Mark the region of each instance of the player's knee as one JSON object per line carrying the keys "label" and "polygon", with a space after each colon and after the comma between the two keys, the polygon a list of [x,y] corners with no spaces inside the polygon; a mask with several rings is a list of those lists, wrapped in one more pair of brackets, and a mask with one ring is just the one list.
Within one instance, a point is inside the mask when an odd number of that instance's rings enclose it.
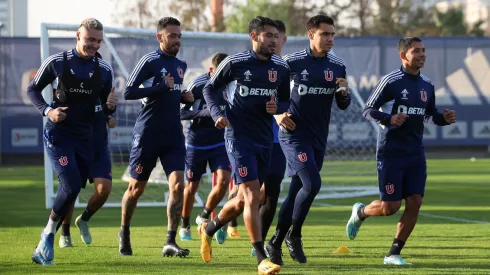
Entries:
{"label": "player's knee", "polygon": [[389,216],[394,214],[397,213],[401,206],[401,202],[400,201],[392,202],[383,201],[381,206],[383,215],[385,216]]}
{"label": "player's knee", "polygon": [[110,194],[112,190],[112,183],[110,180],[106,179],[102,179],[100,183],[98,185],[97,183],[96,191],[98,196],[101,197],[107,198]]}
{"label": "player's knee", "polygon": [[128,192],[130,197],[133,198],[138,199],[144,192],[145,187],[146,185],[146,181],[131,181],[128,187]]}
{"label": "player's knee", "polygon": [[244,196],[243,194],[245,204],[251,204],[249,205],[259,204],[260,202],[260,189],[257,185],[257,188],[256,188],[252,186],[247,186],[245,189]]}
{"label": "player's knee", "polygon": [[82,181],[77,170],[72,170],[74,171],[66,171],[59,174],[60,189],[64,194],[66,196],[67,200],[71,201],[75,199],[78,195],[80,192],[82,184]]}
{"label": "player's knee", "polygon": [[187,181],[185,185],[184,192],[191,195],[194,195],[197,191],[199,187],[200,183],[199,181],[193,182]]}
{"label": "player's knee", "polygon": [[174,193],[183,194],[186,184],[183,182],[177,182],[173,184],[169,184],[169,191],[170,193]]}
{"label": "player's knee", "polygon": [[406,198],[406,211],[417,211],[421,208],[423,201],[423,199],[421,195],[413,195]]}

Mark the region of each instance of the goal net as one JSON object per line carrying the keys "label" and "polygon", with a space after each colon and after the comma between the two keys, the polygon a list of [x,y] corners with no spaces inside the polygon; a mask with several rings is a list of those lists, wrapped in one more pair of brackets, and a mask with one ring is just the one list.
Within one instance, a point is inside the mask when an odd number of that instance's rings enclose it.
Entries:
{"label": "goal net", "polygon": [[[354,87],[352,105],[345,111],[341,111],[333,104],[328,143],[328,147],[322,172],[323,186],[317,197],[317,201],[377,194],[376,165],[374,160],[377,126],[366,121],[361,114],[365,103]],[[127,78],[141,57],[147,53],[156,50],[158,46],[155,36],[156,30],[104,27],[104,42],[99,51],[105,60],[112,66],[115,76],[114,84],[119,97],[119,102],[115,116],[117,120],[117,127],[109,130],[109,143],[111,151],[113,183],[112,192],[105,206],[119,206],[129,180],[128,165],[134,123],[141,106],[140,101],[125,101],[123,95]],[[189,64],[184,79],[184,87],[193,79],[209,70],[211,57],[218,52],[230,54],[250,49],[250,42],[247,34],[189,32],[184,31],[179,55]],[[41,27],[41,60],[45,60],[51,55],[74,47],[75,40],[65,37],[74,37],[78,25],[50,24],[44,23]],[[138,202],[138,206],[165,206],[168,198],[168,182],[161,166],[158,162],[156,167],[152,173],[144,194]],[[45,159],[46,207],[51,208],[56,193],[57,181],[54,176],[49,160]],[[305,37],[289,37],[282,53],[290,53],[301,50],[309,44]],[[203,178],[196,200],[196,206],[202,205],[211,188],[212,178],[209,172]],[[82,190],[77,201],[76,206],[85,206],[95,189],[88,183],[86,188]],[[280,199],[281,203],[287,194],[289,178],[285,176]],[[50,37],[50,33],[62,31],[65,38]],[[49,88],[42,92],[46,100],[51,103]],[[349,64],[355,64],[355,60],[350,60],[348,56],[340,56]]]}

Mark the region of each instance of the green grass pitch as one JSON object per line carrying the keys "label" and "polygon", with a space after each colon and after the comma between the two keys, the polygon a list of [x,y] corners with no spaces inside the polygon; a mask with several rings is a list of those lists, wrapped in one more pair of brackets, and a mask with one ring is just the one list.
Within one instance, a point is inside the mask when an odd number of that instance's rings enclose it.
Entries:
{"label": "green grass pitch", "polygon": [[[390,217],[370,218],[363,226],[355,241],[349,241],[345,235],[345,224],[350,215],[351,205],[357,201],[368,203],[378,196],[343,199],[329,199],[316,202],[307,219],[303,233],[304,247],[308,257],[308,263],[303,265],[293,262],[284,247],[284,260],[286,265],[279,274],[490,274],[490,160],[428,160],[428,179],[425,198],[418,224],[402,252],[405,260],[414,264],[408,267],[383,266],[383,257],[390,248],[400,213]],[[193,241],[183,243],[179,239],[179,244],[192,250],[188,258],[165,258],[160,255],[165,240],[166,210],[162,207],[136,208],[131,233],[134,257],[119,257],[117,235],[120,223],[120,208],[104,208],[92,218],[90,224],[94,244],[87,246],[82,243],[76,227],[72,227],[73,248],[58,249],[58,235],[55,240],[55,266],[41,266],[31,263],[30,256],[39,239],[40,232],[47,221],[49,211],[45,209],[43,173],[43,167],[18,167],[12,168],[0,167],[0,274],[224,274],[256,274],[256,259],[250,256],[250,241],[243,226],[243,220],[239,218],[241,240],[229,240],[223,245],[213,244],[213,261],[208,264],[202,262],[199,252],[200,241],[193,225]],[[341,245],[346,245],[352,250],[352,254],[338,255],[331,252]],[[341,183],[345,178],[342,172],[324,179],[329,182]],[[344,169],[349,169],[349,162],[344,162]],[[79,215],[82,209],[77,209],[75,215]],[[199,209],[194,209],[194,218]],[[126,184],[115,180],[115,184]],[[92,187],[88,185],[88,191],[92,192]]]}

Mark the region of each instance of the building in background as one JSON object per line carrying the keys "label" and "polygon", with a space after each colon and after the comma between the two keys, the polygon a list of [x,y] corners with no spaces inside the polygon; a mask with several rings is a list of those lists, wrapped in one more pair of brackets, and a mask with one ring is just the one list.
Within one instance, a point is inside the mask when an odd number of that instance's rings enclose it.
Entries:
{"label": "building in background", "polygon": [[28,8],[28,0],[0,0],[0,36],[27,36],[28,26],[28,18],[27,14]]}

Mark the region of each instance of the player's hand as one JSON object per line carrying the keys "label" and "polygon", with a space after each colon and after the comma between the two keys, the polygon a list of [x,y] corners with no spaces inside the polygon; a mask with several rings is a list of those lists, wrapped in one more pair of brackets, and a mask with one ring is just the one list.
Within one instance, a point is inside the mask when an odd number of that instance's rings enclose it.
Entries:
{"label": "player's hand", "polygon": [[443,116],[447,123],[451,124],[456,122],[456,112],[454,110],[444,109]]}
{"label": "player's hand", "polygon": [[229,122],[227,118],[223,116],[221,116],[216,120],[215,125],[215,127],[219,129],[223,129],[229,126]]}
{"label": "player's hand", "polygon": [[408,117],[408,115],[403,113],[398,113],[400,114],[393,115],[391,118],[391,125],[394,126],[401,126],[405,121]]}
{"label": "player's hand", "polygon": [[347,80],[343,78],[336,78],[336,83],[338,87],[339,85],[339,89],[337,89],[337,91],[342,93],[343,96],[347,96],[348,94],[349,88]]}
{"label": "player's hand", "polygon": [[184,103],[190,103],[194,102],[194,98],[192,92],[186,91],[181,94],[181,102]]}
{"label": "player's hand", "polygon": [[275,115],[274,118],[275,118],[278,125],[283,127],[288,130],[292,131],[295,130],[295,126],[296,126],[293,120],[291,119],[292,115],[292,114],[286,112],[280,115]]}
{"label": "player's hand", "polygon": [[115,87],[112,87],[111,91],[108,96],[106,104],[108,109],[110,110],[114,110],[115,109],[118,102],[118,98],[116,93],[115,92]]}
{"label": "player's hand", "polygon": [[108,116],[108,118],[107,123],[109,128],[114,128],[116,127],[117,123],[116,119],[111,116]]}
{"label": "player's hand", "polygon": [[276,114],[277,108],[277,104],[275,100],[275,94],[273,94],[271,98],[271,100],[266,103],[266,109],[267,113],[272,114]]}
{"label": "player's hand", "polygon": [[59,108],[49,110],[48,114],[47,115],[52,122],[55,123],[60,123],[65,120],[66,116],[66,113],[62,112],[64,111],[69,108],[67,107],[57,107]]}
{"label": "player's hand", "polygon": [[174,86],[174,79],[170,74],[169,72],[165,77],[164,80],[165,85],[171,89],[172,90]]}

